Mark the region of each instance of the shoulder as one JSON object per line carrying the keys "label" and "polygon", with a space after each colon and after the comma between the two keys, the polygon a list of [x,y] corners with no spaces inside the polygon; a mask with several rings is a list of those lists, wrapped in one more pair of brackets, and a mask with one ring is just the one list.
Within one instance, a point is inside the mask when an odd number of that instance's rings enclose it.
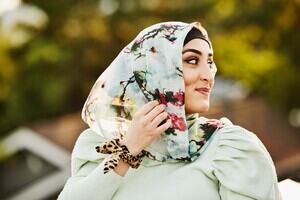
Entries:
{"label": "shoulder", "polygon": [[228,119],[222,117],[221,121],[223,121],[228,120],[228,121],[225,122],[223,127],[219,129],[216,133],[216,147],[217,147],[216,151],[221,151],[225,154],[228,150],[229,152],[227,153],[238,153],[245,154],[244,156],[251,157],[249,158],[255,159],[257,155],[257,157],[261,157],[265,159],[273,164],[271,157],[264,145],[261,141],[257,136],[257,135],[250,131],[238,125],[235,125],[231,123]]}
{"label": "shoulder", "polygon": [[227,122],[223,123],[225,125],[218,130],[217,131],[215,137],[215,144],[216,148],[215,157],[224,157],[239,158],[239,161],[244,161],[245,162],[248,160],[264,161],[267,164],[274,167],[272,159],[269,153],[262,142],[257,136],[257,135],[250,131],[238,125],[234,125],[228,119],[224,118],[220,121],[228,120]]}
{"label": "shoulder", "polygon": [[261,199],[263,197],[267,197],[277,192],[277,177],[274,164],[271,157],[261,141],[255,134],[244,128],[230,123],[232,124],[226,124],[215,133],[214,142],[215,147],[211,165],[213,174],[222,186],[234,192],[240,193],[249,196],[257,197],[257,199]]}

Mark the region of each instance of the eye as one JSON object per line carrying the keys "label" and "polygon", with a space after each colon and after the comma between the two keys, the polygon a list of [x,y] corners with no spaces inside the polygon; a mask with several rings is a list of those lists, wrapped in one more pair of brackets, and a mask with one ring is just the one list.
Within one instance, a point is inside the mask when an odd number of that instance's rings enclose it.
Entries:
{"label": "eye", "polygon": [[213,63],[215,63],[211,60],[209,60],[208,59],[207,64],[209,64],[209,65],[211,69],[213,67]]}
{"label": "eye", "polygon": [[189,58],[185,60],[188,64],[197,65],[199,61],[199,59],[197,58],[192,57],[194,58]]}

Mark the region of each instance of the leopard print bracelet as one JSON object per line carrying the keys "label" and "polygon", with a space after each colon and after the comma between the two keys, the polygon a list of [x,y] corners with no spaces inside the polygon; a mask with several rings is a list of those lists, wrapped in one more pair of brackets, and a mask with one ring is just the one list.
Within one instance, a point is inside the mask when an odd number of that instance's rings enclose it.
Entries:
{"label": "leopard print bracelet", "polygon": [[128,164],[133,168],[138,168],[141,162],[142,162],[142,158],[146,155],[144,149],[142,152],[135,156],[131,154],[126,146],[120,144],[120,139],[113,139],[103,143],[98,146],[96,146],[96,151],[99,153],[108,154],[112,154],[104,164],[104,174],[116,168],[120,160],[122,160]]}

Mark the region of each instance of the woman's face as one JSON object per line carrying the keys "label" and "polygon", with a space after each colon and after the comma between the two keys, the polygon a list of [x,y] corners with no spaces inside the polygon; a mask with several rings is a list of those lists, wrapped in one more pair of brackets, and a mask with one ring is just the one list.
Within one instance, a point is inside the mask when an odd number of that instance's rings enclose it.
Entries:
{"label": "woman's face", "polygon": [[214,81],[215,71],[213,63],[213,54],[211,49],[209,45],[205,40],[199,39],[193,39],[186,44],[183,48],[182,54],[183,70],[183,74],[185,86],[185,110],[187,114],[196,113],[202,113],[208,111],[209,107],[209,100],[211,91]]}

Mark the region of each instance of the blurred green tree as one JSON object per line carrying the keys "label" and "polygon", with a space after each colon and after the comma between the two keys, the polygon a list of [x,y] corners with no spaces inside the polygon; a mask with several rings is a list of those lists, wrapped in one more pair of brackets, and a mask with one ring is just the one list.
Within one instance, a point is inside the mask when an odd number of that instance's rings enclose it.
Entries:
{"label": "blurred green tree", "polygon": [[[17,23],[18,30],[25,30],[28,37],[25,42],[21,42],[17,45],[10,43],[7,35],[0,33],[0,134],[17,126],[33,120],[52,117],[66,113],[80,110],[94,81],[109,64],[123,47],[142,29],[152,24],[163,21],[199,21],[207,27],[215,49],[215,59],[218,66],[220,75],[240,81],[254,93],[262,95],[274,106],[286,111],[300,107],[300,79],[298,78],[300,62],[299,40],[299,1],[285,0],[249,0],[245,1],[233,0],[224,1],[220,0],[192,0],[188,1],[180,0],[167,1],[157,0],[150,1],[144,0],[99,0],[71,1],[23,0],[24,5],[30,5],[37,9],[41,9],[47,16],[44,21],[44,25],[38,28],[33,24],[27,24],[23,22]],[[7,28],[5,20],[8,14],[13,15],[13,13],[4,13],[0,18],[0,32],[5,33]]]}

